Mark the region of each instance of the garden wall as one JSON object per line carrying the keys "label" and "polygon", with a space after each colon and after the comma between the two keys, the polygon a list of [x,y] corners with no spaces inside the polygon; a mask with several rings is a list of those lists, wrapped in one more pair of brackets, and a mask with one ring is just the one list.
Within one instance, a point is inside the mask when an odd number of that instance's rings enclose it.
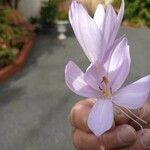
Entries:
{"label": "garden wall", "polygon": [[43,1],[47,1],[45,0],[23,0],[21,1],[20,1],[19,5],[19,9],[23,15],[24,15],[26,19],[28,19],[32,16],[37,17],[40,15],[41,2]]}

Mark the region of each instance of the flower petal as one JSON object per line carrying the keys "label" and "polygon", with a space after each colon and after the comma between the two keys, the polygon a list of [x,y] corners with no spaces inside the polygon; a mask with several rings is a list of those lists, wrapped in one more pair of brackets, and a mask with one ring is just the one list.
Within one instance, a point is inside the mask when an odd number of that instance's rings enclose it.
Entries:
{"label": "flower petal", "polygon": [[111,101],[109,100],[104,100],[98,99],[96,103],[93,107],[89,115],[88,120],[88,126],[93,133],[97,136],[100,136],[101,135],[106,131],[110,129],[113,123],[113,106]]}
{"label": "flower petal", "polygon": [[105,55],[103,59],[103,63],[105,63],[105,62],[109,60],[107,59],[111,59],[107,57],[110,57],[116,48],[118,44],[119,45],[120,44],[122,40],[126,37],[125,33],[124,35],[114,41],[113,45],[108,49],[106,54]]}
{"label": "flower petal", "polygon": [[117,44],[115,49],[111,56],[109,64],[108,73],[108,79],[109,77],[111,87],[113,92],[114,92],[120,88],[126,79],[130,69],[130,65],[131,61],[130,55],[129,48],[126,37],[125,37]]}
{"label": "flower petal", "polygon": [[124,13],[124,6],[125,8],[124,0],[122,0],[121,6],[119,12],[117,16],[116,15],[115,11],[111,5],[110,4],[107,8],[105,17],[104,22],[103,28],[104,32],[104,40],[105,38],[104,45],[106,45],[102,47],[107,47],[107,52],[108,50],[113,44],[116,38],[119,28],[121,24]]}
{"label": "flower petal", "polygon": [[122,0],[121,6],[119,12],[117,16],[116,23],[112,32],[112,35],[110,41],[113,42],[114,41],[116,37],[120,26],[123,18],[125,5],[124,0]]}
{"label": "flower petal", "polygon": [[99,4],[97,7],[96,11],[94,15],[94,20],[96,23],[99,29],[102,31],[103,23],[104,23],[105,11],[103,5]]}
{"label": "flower petal", "polygon": [[104,45],[106,46],[102,46],[106,48],[107,51],[112,44],[113,46],[113,41],[110,41],[111,37],[113,36],[112,33],[115,27],[116,23],[117,19],[116,21],[117,17],[116,14],[112,6],[110,5],[108,5],[106,11],[104,22],[103,27],[103,31]]}
{"label": "flower petal", "polygon": [[116,93],[113,97],[113,101],[115,104],[120,106],[123,107],[130,109],[137,109],[143,107],[143,106],[147,100],[150,92],[150,75],[149,75],[145,77],[144,77],[133,83],[120,90],[117,92]]}
{"label": "flower petal", "polygon": [[121,6],[119,12],[117,16],[117,22],[118,28],[119,28],[123,18],[124,14],[125,4],[124,0],[122,0]]}
{"label": "flower petal", "polygon": [[70,61],[66,66],[65,71],[65,80],[67,85],[72,91],[81,96],[87,97],[91,97],[95,98],[99,97],[99,95],[98,91],[97,91],[93,89],[88,85],[87,84],[83,79],[84,74],[83,73],[78,66],[74,63]]}
{"label": "flower petal", "polygon": [[101,82],[102,77],[105,76],[106,73],[103,67],[99,62],[95,62],[94,64],[90,65],[90,66],[86,71],[84,77],[84,81],[93,88],[98,91],[99,91],[99,87]]}
{"label": "flower petal", "polygon": [[91,18],[88,13],[83,6],[79,2],[75,1],[73,1],[70,8],[69,13],[69,19],[75,34],[78,40],[86,55],[91,62],[94,62],[95,60],[102,59],[100,58],[101,42],[101,34],[100,30],[99,30],[97,25],[94,20],[94,19]]}

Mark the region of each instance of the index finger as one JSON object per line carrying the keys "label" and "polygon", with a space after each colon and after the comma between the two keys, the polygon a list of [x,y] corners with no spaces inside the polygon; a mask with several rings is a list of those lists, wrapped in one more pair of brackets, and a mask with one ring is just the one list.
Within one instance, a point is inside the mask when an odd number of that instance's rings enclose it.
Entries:
{"label": "index finger", "polygon": [[[70,120],[70,122],[72,125],[73,126],[78,129],[79,129],[88,133],[89,133],[93,132],[89,129],[87,122],[89,114],[92,108],[96,101],[95,99],[85,99],[87,100],[82,100],[80,101],[76,104],[75,105],[71,110],[69,118]],[[114,122],[110,130],[112,130],[115,126]]]}
{"label": "index finger", "polygon": [[86,132],[90,132],[89,133],[91,132],[89,128],[88,129],[87,121],[91,108],[92,108],[96,101],[93,99],[85,99],[87,100],[82,100],[75,104],[75,106],[71,109],[69,117],[70,121],[70,122],[72,125],[73,126],[76,128],[80,129]]}

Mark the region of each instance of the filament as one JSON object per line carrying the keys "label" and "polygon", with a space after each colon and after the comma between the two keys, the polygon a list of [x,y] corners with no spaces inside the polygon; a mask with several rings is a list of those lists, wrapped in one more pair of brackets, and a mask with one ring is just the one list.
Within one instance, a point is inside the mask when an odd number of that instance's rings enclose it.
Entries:
{"label": "filament", "polygon": [[123,110],[119,107],[116,105],[115,105],[120,111],[133,121],[141,128],[142,135],[144,132],[143,131],[143,127],[142,126],[139,122],[134,119]]}
{"label": "filament", "polygon": [[145,124],[149,124],[148,123],[136,115],[130,110],[126,108],[124,108],[132,114],[132,115]]}

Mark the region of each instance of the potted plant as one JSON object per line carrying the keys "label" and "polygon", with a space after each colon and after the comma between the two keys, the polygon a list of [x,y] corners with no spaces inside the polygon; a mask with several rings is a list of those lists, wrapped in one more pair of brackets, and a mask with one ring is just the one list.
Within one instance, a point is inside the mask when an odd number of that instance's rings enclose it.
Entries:
{"label": "potted plant", "polygon": [[17,10],[4,6],[0,6],[0,83],[8,78],[17,72],[23,65],[31,49],[34,39],[35,36],[33,27],[23,19],[23,18]]}
{"label": "potted plant", "polygon": [[57,26],[57,30],[59,34],[58,37],[59,40],[63,40],[67,38],[66,34],[65,34],[67,30],[67,26],[69,22],[68,21],[68,16],[69,2],[67,1],[62,1],[58,3],[58,15],[57,13],[56,21],[55,21]]}
{"label": "potted plant", "polygon": [[42,28],[44,32],[48,32],[52,30],[49,29],[54,28],[54,22],[56,17],[58,13],[57,2],[57,0],[49,0],[47,1],[43,1],[42,4],[40,12],[40,21],[42,25]]}

